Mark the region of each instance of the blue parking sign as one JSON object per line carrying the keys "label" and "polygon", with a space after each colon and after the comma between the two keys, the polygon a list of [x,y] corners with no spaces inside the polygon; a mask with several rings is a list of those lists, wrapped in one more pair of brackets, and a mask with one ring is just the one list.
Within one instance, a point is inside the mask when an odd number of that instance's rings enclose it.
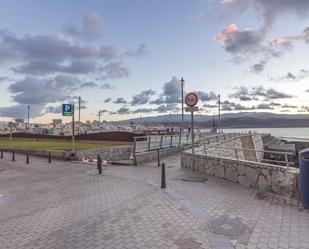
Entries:
{"label": "blue parking sign", "polygon": [[73,110],[74,108],[72,104],[63,104],[62,107],[62,115],[65,116],[72,116],[74,110]]}

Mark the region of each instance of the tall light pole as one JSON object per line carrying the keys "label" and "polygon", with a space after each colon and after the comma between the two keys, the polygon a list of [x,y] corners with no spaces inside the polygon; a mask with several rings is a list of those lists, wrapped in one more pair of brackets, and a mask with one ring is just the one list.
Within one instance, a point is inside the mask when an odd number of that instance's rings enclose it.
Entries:
{"label": "tall light pole", "polygon": [[221,96],[219,93],[218,98],[218,130],[220,133],[221,127],[221,115],[220,110],[221,112],[221,105],[220,107],[221,103]]}
{"label": "tall light pole", "polygon": [[28,122],[27,120],[28,123],[27,128],[29,134],[30,132],[30,107],[28,104],[27,109]]}
{"label": "tall light pole", "polygon": [[184,80],[182,76],[181,81],[181,97],[182,113],[182,124],[181,129],[182,127],[182,132],[184,132]]}
{"label": "tall light pole", "polygon": [[79,114],[79,118],[78,119],[80,125],[81,110],[81,98],[79,95],[78,102]]}

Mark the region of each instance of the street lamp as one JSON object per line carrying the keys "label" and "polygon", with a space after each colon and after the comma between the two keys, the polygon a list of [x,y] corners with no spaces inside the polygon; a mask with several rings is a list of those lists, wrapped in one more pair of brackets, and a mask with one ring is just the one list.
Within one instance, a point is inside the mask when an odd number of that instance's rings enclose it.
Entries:
{"label": "street lamp", "polygon": [[221,115],[220,110],[221,112],[221,105],[220,107],[221,103],[221,98],[220,100],[221,96],[219,93],[218,98],[218,130],[220,133],[221,127]]}
{"label": "street lamp", "polygon": [[29,124],[30,120],[30,107],[28,104],[27,108],[28,120],[27,126],[28,130],[28,133],[30,133],[30,122]]}
{"label": "street lamp", "polygon": [[185,79],[181,78],[181,97],[182,113],[182,132],[184,132],[184,80]]}

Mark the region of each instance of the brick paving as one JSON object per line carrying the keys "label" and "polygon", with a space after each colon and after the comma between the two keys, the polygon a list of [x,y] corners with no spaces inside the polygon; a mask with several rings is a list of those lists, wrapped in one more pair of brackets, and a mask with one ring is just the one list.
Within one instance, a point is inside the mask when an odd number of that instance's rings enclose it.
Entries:
{"label": "brick paving", "polygon": [[[11,157],[7,152],[4,159],[0,159],[0,248],[20,248],[24,249],[37,248],[84,248],[177,248],[181,249],[208,248],[226,249],[231,248],[262,248],[294,248],[309,249],[309,212],[275,197],[257,198],[256,191],[225,180],[186,170],[180,168],[179,155],[163,158],[167,168],[167,190],[160,190],[160,168],[156,167],[156,163],[146,163],[139,167],[121,166],[108,166],[100,177],[96,172],[94,165],[56,161],[48,164],[46,159],[38,158],[30,158],[30,165],[25,165],[25,155],[16,155],[16,162],[10,161]],[[197,181],[202,177],[204,181]]]}

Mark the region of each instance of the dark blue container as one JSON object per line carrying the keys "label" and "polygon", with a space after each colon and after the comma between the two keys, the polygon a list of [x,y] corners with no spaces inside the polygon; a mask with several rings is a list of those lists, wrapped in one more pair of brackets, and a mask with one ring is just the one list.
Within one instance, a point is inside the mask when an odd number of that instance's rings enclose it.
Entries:
{"label": "dark blue container", "polygon": [[299,183],[299,187],[301,196],[301,200],[303,204],[304,208],[309,208],[309,148],[308,148],[299,152],[299,162],[300,166]]}

